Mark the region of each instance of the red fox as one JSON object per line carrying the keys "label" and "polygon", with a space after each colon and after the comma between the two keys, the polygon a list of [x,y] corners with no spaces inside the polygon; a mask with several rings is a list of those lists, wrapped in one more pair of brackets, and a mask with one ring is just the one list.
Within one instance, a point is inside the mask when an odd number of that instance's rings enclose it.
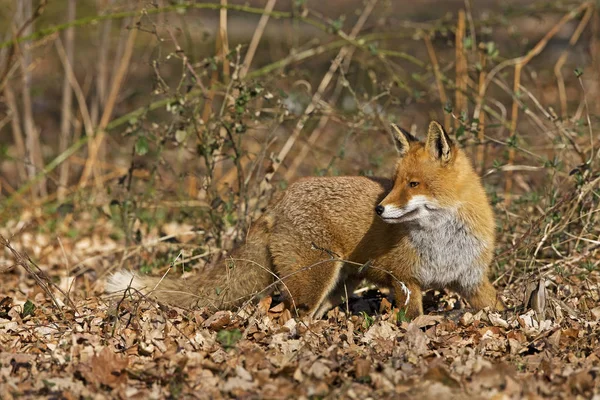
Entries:
{"label": "red fox", "polygon": [[405,130],[392,124],[392,136],[399,156],[393,180],[355,176],[351,177],[316,177],[301,179],[275,197],[265,213],[249,230],[245,244],[236,249],[222,265],[202,271],[190,279],[143,277],[122,271],[111,276],[106,290],[110,292],[122,291],[131,286],[157,300],[174,306],[228,308],[235,307],[256,296],[263,295],[277,283],[289,308],[315,319],[321,319],[327,311],[337,305],[364,279],[378,285],[393,288],[396,306],[404,309],[407,317],[412,318],[423,313],[422,290],[448,288],[458,292],[476,309],[488,307],[502,311],[503,306],[487,276],[494,250],[495,226],[493,213],[480,180],[463,151],[453,142],[440,124],[434,121],[429,126],[426,142],[422,143]]}

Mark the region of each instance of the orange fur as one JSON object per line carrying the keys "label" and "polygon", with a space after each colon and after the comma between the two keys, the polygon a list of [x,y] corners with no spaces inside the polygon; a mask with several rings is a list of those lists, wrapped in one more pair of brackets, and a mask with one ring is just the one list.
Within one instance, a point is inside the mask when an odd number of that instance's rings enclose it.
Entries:
{"label": "orange fur", "polygon": [[[448,137],[439,124],[432,122],[426,143],[418,142],[409,134],[396,127],[394,137],[399,154],[394,180],[362,177],[318,177],[301,179],[275,198],[265,213],[250,229],[246,243],[238,248],[224,264],[210,271],[205,271],[187,282],[179,279],[165,279],[159,285],[156,278],[119,274],[110,281],[108,291],[124,290],[130,282],[159,301],[178,306],[212,306],[216,308],[228,308],[236,306],[258,294],[265,294],[264,289],[277,281],[289,307],[314,317],[321,317],[328,309],[340,303],[362,279],[394,289],[397,307],[405,307],[409,318],[423,313],[421,290],[441,286],[457,290],[476,308],[488,307],[503,309],[487,276],[493,254],[495,229],[493,214],[480,181],[466,156]],[[456,229],[458,239],[444,237],[443,231]],[[404,215],[383,220],[376,213],[383,215]],[[449,260],[443,259],[444,251],[443,246],[447,246]],[[420,207],[416,212],[407,213],[407,208]],[[420,201],[429,202],[421,207]],[[421,219],[409,220],[416,215]]]}

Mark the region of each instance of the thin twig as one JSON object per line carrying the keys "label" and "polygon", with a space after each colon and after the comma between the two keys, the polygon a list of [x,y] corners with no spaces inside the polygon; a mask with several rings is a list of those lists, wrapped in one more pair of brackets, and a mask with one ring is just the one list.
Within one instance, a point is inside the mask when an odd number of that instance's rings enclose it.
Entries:
{"label": "thin twig", "polygon": [[92,137],[94,132],[93,124],[90,113],[87,106],[85,96],[82,89],[77,80],[74,72],[72,64],[68,63],[68,59],[64,48],[60,39],[56,39],[55,45],[64,69],[66,77],[77,100],[86,134],[90,137]]}
{"label": "thin twig", "polygon": [[567,103],[566,90],[563,76],[561,70],[566,62],[572,47],[576,44],[592,16],[594,11],[593,7],[587,8],[585,13],[569,40],[569,47],[564,49],[554,67],[554,73],[557,79],[558,90],[561,109],[561,116],[566,119],[567,116]]}
{"label": "thin twig", "polygon": [[[101,26],[99,34],[99,40],[97,70],[97,75],[95,83],[96,89],[96,93],[92,100],[90,108],[91,110],[90,114],[93,127],[97,125],[101,107],[104,107],[106,100],[106,93],[108,85],[109,75],[109,66],[108,57],[110,45],[112,22],[110,19],[105,21]],[[111,6],[114,0],[108,0],[108,6]],[[115,56],[115,60],[119,59]]]}
{"label": "thin twig", "polygon": [[[593,8],[593,3],[588,1],[582,4],[578,7],[562,17],[526,55],[518,59],[515,68],[515,73],[513,85],[513,90],[517,98],[520,86],[522,69],[536,56],[542,52],[552,37],[554,37],[564,25],[575,17],[584,10],[589,8]],[[513,145],[509,147],[507,164],[510,165],[514,163],[515,153],[515,149],[514,144],[516,139],[516,131],[519,107],[518,100],[513,98],[511,117],[511,122],[509,136],[509,142]],[[505,204],[507,205],[511,203],[512,176],[510,170],[506,177],[505,186]]]}
{"label": "thin twig", "polygon": [[578,77],[578,80],[582,89],[583,93],[584,100],[586,113],[586,118],[589,132],[590,142],[590,157],[588,161],[587,161],[589,169],[593,171],[593,165],[595,160],[594,151],[594,138],[593,129],[590,117],[589,108],[587,100],[586,92],[585,87],[581,78],[582,77]]}
{"label": "thin twig", "polygon": [[52,292],[51,287],[59,291],[65,298],[70,307],[77,312],[77,308],[71,300],[67,293],[66,293],[49,279],[46,275],[31,259],[26,253],[22,253],[16,250],[4,236],[0,234],[0,245],[4,247],[10,251],[15,259],[16,263],[25,269],[34,279],[40,287],[48,296],[57,310],[62,316],[65,321],[68,321],[63,312],[62,307]]}
{"label": "thin twig", "polygon": [[[64,152],[67,148],[70,137],[71,130],[72,110],[72,99],[73,93],[71,81],[69,77],[69,72],[65,72],[62,91],[61,122],[59,142],[59,152]],[[74,53],[74,28],[72,27],[65,31],[65,44],[64,59],[61,58],[63,65],[73,65]],[[69,174],[69,163],[67,159],[60,167],[59,172],[59,185],[57,189],[59,201],[64,201],[64,190],[68,184]],[[73,21],[76,17],[76,0],[68,0],[68,21]]]}
{"label": "thin twig", "polygon": [[[464,42],[466,26],[465,21],[465,14],[464,10],[459,10],[458,15],[458,19],[456,31],[455,45],[456,69],[456,79],[455,102],[456,114],[460,117],[455,120],[455,129],[461,125],[460,118],[463,112],[467,112],[467,102],[466,97],[464,94],[467,89],[468,80],[466,55],[464,49]],[[448,125],[446,129],[450,129]]]}
{"label": "thin twig", "polygon": [[466,12],[467,19],[469,24],[469,29],[471,41],[471,47],[475,56],[476,56],[478,47],[477,43],[475,23],[473,19],[471,0],[464,0]]}
{"label": "thin twig", "polygon": [[[444,85],[442,81],[442,75],[435,51],[432,44],[430,36],[426,34],[423,39],[425,43],[430,60],[432,64],[435,78],[439,93],[441,104],[444,109],[448,103],[448,98],[445,91]],[[444,112],[444,126],[448,129],[450,128],[451,120],[451,116],[448,112]]]}
{"label": "thin twig", "polygon": [[[22,82],[23,124],[26,142],[26,147],[28,163],[27,170],[29,179],[34,177],[37,170],[43,168],[42,148],[38,129],[34,121],[31,96],[31,72],[30,68],[32,61],[30,46],[28,44],[24,46],[15,45],[15,49],[20,56],[19,61],[21,72]],[[25,28],[22,33],[26,35],[31,34],[32,28],[32,23],[27,25],[27,21],[32,21],[34,18],[32,11],[32,0],[24,0],[19,2],[19,14],[24,24]],[[46,183],[46,179],[41,179],[37,184],[37,188],[31,192],[33,199],[38,197],[47,195]]]}
{"label": "thin twig", "polygon": [[[0,45],[0,48],[8,47],[8,54],[5,58],[4,70],[0,77],[0,88],[3,88],[5,84],[8,80],[14,67],[13,60],[16,52],[17,46],[20,43],[28,40],[28,38],[36,34],[31,32],[31,26],[43,13],[47,4],[48,0],[41,0],[38,4],[36,8],[27,20],[23,22],[19,29],[17,29],[13,36],[12,40],[6,41]],[[21,0],[16,2],[20,8],[23,5]]]}
{"label": "thin twig", "polygon": [[95,167],[95,163],[106,132],[105,132],[113,112],[117,99],[118,94],[120,90],[129,66],[134,47],[137,30],[134,26],[130,30],[124,54],[117,70],[115,78],[113,80],[103,113],[95,136],[89,146],[89,156],[88,161],[85,166],[79,184],[80,187],[85,186]]}
{"label": "thin twig", "polygon": [[[478,145],[476,157],[476,163],[482,173],[485,168],[485,150],[486,148],[484,144],[485,128],[485,113],[480,113],[481,108],[484,100],[486,73],[486,64],[487,58],[485,49],[481,49],[479,53],[479,61],[481,69],[479,74],[477,102],[473,116],[473,121],[474,121],[472,129],[478,131]],[[475,114],[476,111],[479,114]],[[475,126],[476,122],[478,126]]]}
{"label": "thin twig", "polygon": [[228,0],[220,0],[222,6],[219,11],[219,35],[221,44],[219,49],[220,53],[219,55],[222,61],[223,67],[223,74],[224,82],[228,82],[230,75],[230,68],[229,63],[227,59],[229,52],[228,29],[228,17],[227,19],[228,11],[227,6]]}
{"label": "thin twig", "polygon": [[[285,180],[289,181],[294,177],[301,163],[303,162],[309,151],[317,141],[324,130],[331,117],[327,114],[321,117],[316,128],[309,137],[307,142],[302,144],[299,153],[294,159],[284,177]],[[372,1],[365,7],[350,34],[351,39],[357,37],[373,10],[377,1]],[[342,81],[346,77],[341,76],[332,99],[330,101],[331,104],[335,104],[339,96],[341,95],[343,86]],[[349,64],[354,52],[356,48],[352,46],[345,57],[346,69]]]}
{"label": "thin twig", "polygon": [[271,13],[277,1],[278,0],[268,0],[268,1],[264,8],[265,12],[262,14],[258,24],[255,30],[249,45],[242,65],[240,69],[239,75],[239,79],[244,79],[249,69],[255,54],[256,50],[264,32],[265,28],[267,24]]}
{"label": "thin twig", "polygon": [[[351,53],[351,48],[345,45],[339,52],[335,59],[333,60],[329,69],[322,79],[316,91],[313,95],[311,101],[304,111],[302,116],[298,120],[294,129],[273,163],[271,171],[265,175],[263,186],[269,186],[272,179],[275,174],[296,142],[311,113],[316,110],[317,105],[321,100],[323,95],[334,75],[344,59]],[[351,40],[355,39],[360,29],[354,29],[349,36],[344,35],[340,33],[340,35]],[[378,0],[370,0],[365,8],[372,10]],[[357,23],[354,28],[363,28]]]}
{"label": "thin twig", "polygon": [[[26,153],[25,142],[21,126],[21,120],[16,98],[13,90],[9,82],[7,82],[4,88],[5,101],[10,111],[11,127],[13,138],[17,152],[17,157],[24,161],[25,161]],[[17,166],[19,177],[22,182],[27,179],[27,173],[24,162],[18,162]]]}

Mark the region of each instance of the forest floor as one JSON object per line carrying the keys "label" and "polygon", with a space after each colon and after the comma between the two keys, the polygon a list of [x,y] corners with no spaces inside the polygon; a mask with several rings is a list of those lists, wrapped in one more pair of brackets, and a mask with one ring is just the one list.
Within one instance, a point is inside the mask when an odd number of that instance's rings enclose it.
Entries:
{"label": "forest floor", "polygon": [[[352,298],[350,304],[331,311],[325,319],[313,322],[292,317],[289,311],[269,297],[236,311],[186,310],[162,307],[133,294],[112,300],[102,296],[104,279],[91,283],[83,272],[92,264],[108,266],[123,249],[110,236],[110,221],[81,220],[77,223],[79,232],[87,231],[87,237],[52,236],[41,233],[20,235],[13,245],[21,250],[1,256],[0,265],[16,265],[12,272],[4,271],[2,287],[8,288],[0,302],[0,375],[4,399],[40,397],[73,399],[78,398],[349,398],[364,399],[395,398],[420,399],[449,398],[597,398],[600,394],[599,361],[600,357],[598,289],[600,274],[596,271],[570,271],[569,277],[554,277],[559,287],[541,293],[534,289],[533,296],[544,296],[544,309],[524,309],[520,300],[528,289],[525,281],[499,288],[510,309],[502,313],[470,310],[452,293],[429,293],[425,296],[426,314],[411,321],[399,320],[397,310],[376,290],[363,291]],[[179,243],[162,242],[158,231],[148,234],[146,243],[136,249],[138,257],[148,258]],[[48,273],[37,274],[42,283],[50,279],[56,286],[40,285],[26,269],[37,271],[32,259]],[[65,276],[63,269],[67,259],[82,261],[71,266],[73,273]],[[20,228],[14,223],[2,229],[2,233]]]}

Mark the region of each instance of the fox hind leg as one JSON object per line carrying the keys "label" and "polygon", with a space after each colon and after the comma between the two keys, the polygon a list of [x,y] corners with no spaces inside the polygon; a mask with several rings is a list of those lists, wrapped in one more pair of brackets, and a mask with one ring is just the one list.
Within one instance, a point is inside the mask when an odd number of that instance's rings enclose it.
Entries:
{"label": "fox hind leg", "polygon": [[343,262],[331,258],[326,254],[309,248],[307,251],[295,252],[288,249],[284,251],[277,251],[280,249],[272,249],[273,261],[278,277],[281,281],[280,286],[285,298],[286,305],[292,310],[315,319],[321,318],[331,306],[328,295],[337,287]]}
{"label": "fox hind leg", "polygon": [[316,305],[308,314],[311,319],[322,319],[325,314],[331,309],[340,304],[342,298],[340,294],[338,294],[341,286],[343,291],[343,284],[340,280],[340,272],[343,267],[343,262],[339,261],[336,261],[332,269],[332,275],[321,292],[321,298],[315,303]]}
{"label": "fox hind leg", "polygon": [[345,276],[343,266],[337,284],[320,306],[319,310],[316,314],[316,318],[320,318],[328,312],[329,310],[348,302],[351,295],[362,280],[362,278],[358,276]]}

